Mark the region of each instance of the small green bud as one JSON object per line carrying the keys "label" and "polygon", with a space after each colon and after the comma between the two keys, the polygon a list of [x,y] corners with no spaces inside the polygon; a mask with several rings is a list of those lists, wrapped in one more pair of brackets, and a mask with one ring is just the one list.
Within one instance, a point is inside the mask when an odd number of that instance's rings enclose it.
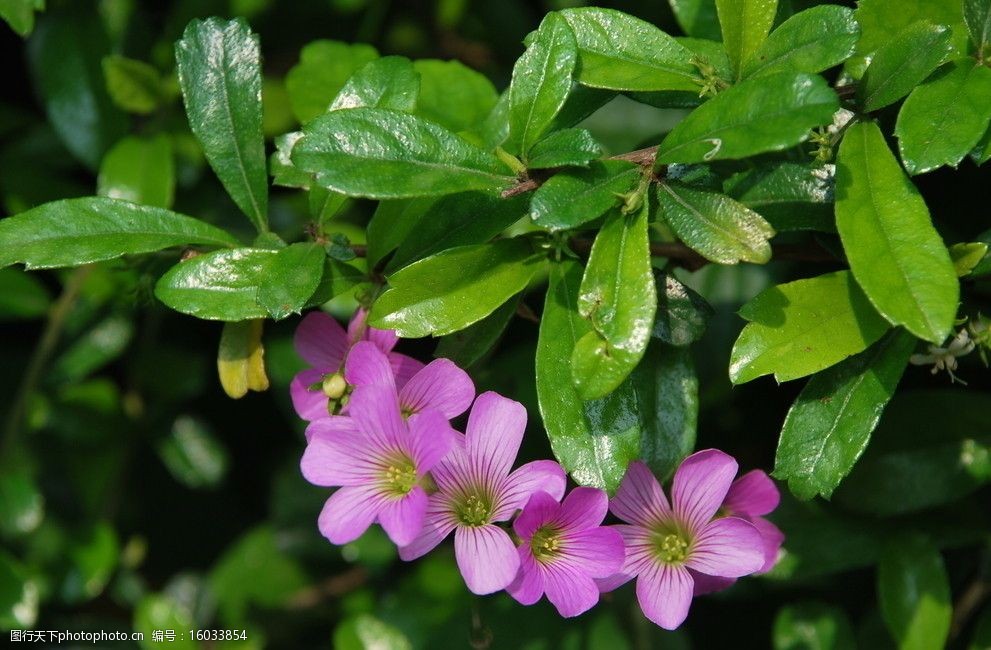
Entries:
{"label": "small green bud", "polygon": [[324,377],[322,384],[322,391],[328,398],[336,400],[343,396],[347,388],[347,383],[340,373],[335,373]]}

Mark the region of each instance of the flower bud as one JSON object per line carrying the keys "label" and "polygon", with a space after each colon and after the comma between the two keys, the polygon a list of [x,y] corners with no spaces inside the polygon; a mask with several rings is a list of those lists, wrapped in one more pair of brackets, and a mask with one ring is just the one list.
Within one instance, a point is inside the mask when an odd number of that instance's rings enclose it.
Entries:
{"label": "flower bud", "polygon": [[348,384],[340,373],[335,373],[324,377],[322,384],[322,391],[329,399],[340,399],[344,394]]}

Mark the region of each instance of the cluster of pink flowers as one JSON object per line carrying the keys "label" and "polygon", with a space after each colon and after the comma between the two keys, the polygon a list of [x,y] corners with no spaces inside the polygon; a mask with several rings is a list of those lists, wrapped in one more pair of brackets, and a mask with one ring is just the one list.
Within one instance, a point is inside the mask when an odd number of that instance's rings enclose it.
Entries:
{"label": "cluster of pink flowers", "polygon": [[[563,617],[577,616],[594,606],[601,595],[636,577],[636,595],[646,616],[661,627],[675,629],[685,620],[693,596],[729,587],[738,577],[769,570],[777,559],[784,535],[764,517],[778,505],[779,492],[765,472],[753,471],[734,481],[738,463],[725,453],[710,449],[688,456],[674,475],[670,501],[646,464],[633,462],[612,500],[600,489],[577,486],[566,495],[566,472],[553,460],[534,461],[513,469],[528,417],[523,405],[490,391],[477,395],[468,373],[444,358],[425,365],[392,350],[398,340],[394,333],[366,327],[364,312],[359,310],[347,331],[323,312],[306,315],[295,336],[296,350],[312,367],[295,376],[290,391],[298,414],[309,422],[301,468],[304,478],[316,485],[335,488],[318,518],[319,531],[334,544],[351,543],[377,522],[398,547],[401,559],[412,560],[431,551],[453,532],[456,561],[470,591],[480,595],[504,590],[525,606],[545,595]],[[454,430],[449,421],[470,409],[465,433]],[[608,511],[625,524],[602,525]]]}

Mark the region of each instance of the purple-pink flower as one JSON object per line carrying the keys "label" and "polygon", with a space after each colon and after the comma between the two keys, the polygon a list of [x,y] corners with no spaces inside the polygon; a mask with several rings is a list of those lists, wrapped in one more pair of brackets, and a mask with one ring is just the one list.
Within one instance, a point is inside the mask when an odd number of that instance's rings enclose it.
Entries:
{"label": "purple-pink flower", "polygon": [[360,386],[355,388],[349,403],[349,416],[330,416],[311,422],[307,432],[308,443],[301,462],[302,475],[313,484],[339,488],[328,499],[319,517],[318,524],[321,533],[335,544],[345,544],[359,537],[373,522],[378,521],[395,544],[402,545],[411,543],[423,527],[429,497],[421,484],[427,474],[449,450],[459,434],[452,430],[444,416],[433,410],[424,411],[408,421],[401,416],[395,389],[378,386]]}
{"label": "purple-pink flower", "polygon": [[604,491],[595,488],[579,487],[571,491],[561,504],[544,491],[535,492],[514,522],[514,529],[521,542],[518,551],[520,562],[519,573],[506,590],[523,605],[533,605],[545,593],[562,617],[574,617],[586,611],[598,603],[599,591],[594,579],[612,576],[622,567],[625,555],[623,538],[615,530],[600,525],[608,511],[608,498]]}
{"label": "purple-pink flower", "polygon": [[465,436],[455,443],[446,457],[432,469],[431,473],[438,491],[431,495],[423,528],[415,540],[399,549],[403,560],[412,560],[430,552],[454,530],[456,561],[468,587],[475,594],[487,594],[504,589],[515,579],[520,563],[519,555],[507,532],[494,523],[509,520],[515,512],[523,507],[534,492],[543,490],[557,500],[564,494],[565,476],[560,466],[552,461],[534,461],[510,472],[521,444],[527,418],[523,405],[492,392],[487,392],[478,396],[470,413]]}
{"label": "purple-pink flower", "polygon": [[297,328],[294,338],[294,345],[297,352],[311,367],[299,372],[290,383],[290,393],[294,407],[301,418],[310,421],[330,415],[328,408],[331,395],[339,399],[344,393],[346,386],[341,375],[350,349],[359,341],[369,341],[387,356],[398,386],[402,387],[410,377],[422,368],[423,364],[409,357],[392,351],[399,339],[392,330],[380,330],[366,326],[367,311],[359,309],[350,322],[346,333],[337,321],[327,314],[319,311],[311,312],[304,317]]}
{"label": "purple-pink flower", "polygon": [[647,618],[666,629],[675,629],[686,619],[693,595],[695,575],[734,578],[754,573],[764,565],[764,543],[759,531],[752,523],[737,517],[716,517],[738,469],[736,460],[721,451],[710,449],[697,452],[684,460],[674,475],[670,504],[659,483],[646,465],[639,461],[632,462],[610,506],[612,513],[629,525],[615,526],[626,542],[626,558],[619,581],[637,577],[636,592],[640,606]]}

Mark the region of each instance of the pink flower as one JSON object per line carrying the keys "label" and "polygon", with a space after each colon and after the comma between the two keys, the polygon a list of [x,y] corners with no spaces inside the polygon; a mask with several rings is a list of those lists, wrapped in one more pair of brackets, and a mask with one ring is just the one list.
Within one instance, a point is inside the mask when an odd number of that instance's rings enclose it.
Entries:
{"label": "pink flower", "polygon": [[318,524],[321,533],[335,544],[345,544],[359,537],[377,520],[396,545],[410,544],[422,528],[429,499],[421,483],[426,475],[450,449],[458,434],[451,429],[445,417],[436,411],[425,410],[407,422],[401,417],[395,390],[379,386],[361,386],[354,389],[349,405],[349,416],[328,416],[312,422],[307,429],[308,443],[301,461],[302,474],[311,483],[322,486],[341,486],[328,499],[319,517]]}
{"label": "pink flower", "polygon": [[515,579],[520,563],[518,552],[506,531],[494,524],[508,519],[527,502],[533,492],[543,490],[557,500],[564,494],[565,476],[560,466],[552,461],[534,461],[510,472],[521,444],[527,417],[525,407],[490,391],[478,396],[470,413],[465,436],[455,443],[446,457],[430,472],[439,490],[431,496],[423,528],[417,538],[398,551],[404,560],[416,559],[433,549],[454,530],[455,536],[455,554],[459,568],[469,589],[476,594],[487,594],[504,589]]}
{"label": "pink flower", "polygon": [[312,421],[329,415],[328,407],[331,395],[338,398],[344,395],[346,386],[340,376],[350,349],[359,341],[368,340],[389,357],[389,362],[395,376],[397,385],[401,386],[423,366],[419,361],[392,351],[398,340],[395,332],[367,327],[365,323],[368,312],[359,308],[350,322],[346,333],[337,321],[325,313],[317,311],[311,312],[304,317],[297,328],[294,338],[294,345],[297,352],[311,367],[300,372],[294,377],[290,385],[291,398],[295,409],[301,418]]}
{"label": "pink flower", "polygon": [[535,492],[514,523],[514,529],[522,542],[518,549],[520,564],[519,574],[506,590],[523,605],[535,604],[544,593],[562,616],[573,617],[587,611],[599,601],[599,591],[593,579],[611,576],[622,568],[625,553],[623,540],[619,533],[600,524],[608,511],[608,497],[602,490],[585,487],[574,488],[560,505],[551,495],[541,491]]}
{"label": "pink flower", "polygon": [[[609,507],[615,516],[629,524],[616,526],[626,542],[626,558],[618,583],[635,576],[638,601],[646,617],[665,629],[675,629],[685,620],[693,597],[695,575],[734,578],[754,573],[764,566],[764,541],[759,531],[752,523],[737,517],[714,518],[730,488],[738,467],[736,461],[721,451],[711,449],[697,452],[684,460],[673,478],[671,505],[658,482],[646,465],[638,461],[632,463]],[[616,585],[615,577],[606,582]]]}
{"label": "pink flower", "polygon": [[[436,359],[415,373],[399,390],[398,395],[401,412],[405,418],[430,409],[436,410],[449,419],[456,417],[467,410],[475,396],[475,387],[466,372],[447,359]],[[345,365],[345,378],[348,384],[355,386],[376,385],[396,390],[396,378],[387,356],[373,342],[358,342],[352,348]]]}

